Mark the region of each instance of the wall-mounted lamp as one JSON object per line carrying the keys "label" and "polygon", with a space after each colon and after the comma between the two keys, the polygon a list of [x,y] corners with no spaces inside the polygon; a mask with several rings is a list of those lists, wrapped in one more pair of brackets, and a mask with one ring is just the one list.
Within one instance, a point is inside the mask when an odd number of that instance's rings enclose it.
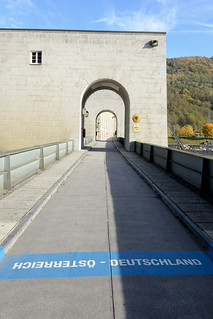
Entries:
{"label": "wall-mounted lamp", "polygon": [[151,40],[150,43],[151,46],[154,47],[158,46],[158,40]]}
{"label": "wall-mounted lamp", "polygon": [[82,111],[82,113],[84,117],[88,117],[89,115],[89,113],[87,109],[85,108],[83,108]]}

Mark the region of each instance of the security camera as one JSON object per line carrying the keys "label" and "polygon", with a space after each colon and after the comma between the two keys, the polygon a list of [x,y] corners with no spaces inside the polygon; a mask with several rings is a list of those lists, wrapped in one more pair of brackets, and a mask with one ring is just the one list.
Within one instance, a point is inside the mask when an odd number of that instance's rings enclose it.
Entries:
{"label": "security camera", "polygon": [[150,43],[151,46],[154,47],[158,46],[158,41],[156,40],[151,40]]}

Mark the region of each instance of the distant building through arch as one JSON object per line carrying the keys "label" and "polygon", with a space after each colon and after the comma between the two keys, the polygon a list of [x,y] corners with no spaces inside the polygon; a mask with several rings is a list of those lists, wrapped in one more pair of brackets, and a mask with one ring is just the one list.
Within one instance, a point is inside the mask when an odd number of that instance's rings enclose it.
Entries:
{"label": "distant building through arch", "polygon": [[103,141],[116,140],[117,136],[117,124],[118,122],[117,117],[114,112],[108,110],[104,110],[99,113],[96,118],[96,140],[99,141]]}

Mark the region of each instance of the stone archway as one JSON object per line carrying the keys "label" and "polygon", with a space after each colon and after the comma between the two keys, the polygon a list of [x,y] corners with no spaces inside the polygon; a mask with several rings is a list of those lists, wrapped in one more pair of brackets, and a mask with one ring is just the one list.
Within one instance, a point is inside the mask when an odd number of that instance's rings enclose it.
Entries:
{"label": "stone archway", "polygon": [[[128,93],[124,87],[118,82],[114,80],[110,79],[101,79],[94,82],[87,87],[82,97],[81,106],[82,117],[81,134],[81,147],[84,147],[85,124],[87,120],[87,115],[89,119],[89,115],[90,116],[88,109],[87,111],[87,102],[91,95],[92,95],[96,92],[102,90],[109,90],[117,94],[122,100],[123,105],[124,109],[124,119],[123,123],[124,127],[125,149],[129,149],[129,126],[130,118],[129,120],[130,112],[130,102]],[[119,114],[117,114],[118,124],[119,127]],[[95,124],[95,122],[96,116],[93,120]],[[102,111],[104,111],[103,108]]]}

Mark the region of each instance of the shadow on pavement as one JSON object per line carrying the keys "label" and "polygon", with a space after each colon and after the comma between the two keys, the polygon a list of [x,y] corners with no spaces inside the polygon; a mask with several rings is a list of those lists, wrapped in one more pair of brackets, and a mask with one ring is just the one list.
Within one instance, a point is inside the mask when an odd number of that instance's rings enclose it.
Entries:
{"label": "shadow on pavement", "polygon": [[[105,151],[106,153],[106,168],[107,194],[109,221],[109,238],[111,251],[119,251],[120,259],[124,258],[122,252],[127,251],[131,252],[136,251],[155,252],[176,251],[199,251],[203,249],[187,229],[176,219],[164,204],[150,188],[124,160],[114,146],[112,142],[107,142]],[[131,276],[112,276],[112,283],[114,300],[115,318],[154,318],[192,318],[211,318],[212,312],[212,307],[211,303],[213,296],[212,287],[213,283],[212,276],[188,275],[157,275],[157,268],[153,275]],[[125,268],[126,261],[121,261]],[[100,151],[94,147],[92,151]]]}

